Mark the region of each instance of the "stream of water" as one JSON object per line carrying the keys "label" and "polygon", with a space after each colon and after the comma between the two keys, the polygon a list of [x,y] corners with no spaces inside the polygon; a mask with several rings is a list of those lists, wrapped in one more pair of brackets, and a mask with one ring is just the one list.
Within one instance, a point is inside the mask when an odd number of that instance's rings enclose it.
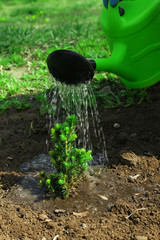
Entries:
{"label": "stream of water", "polygon": [[[74,203],[71,208],[77,207],[82,210],[86,208],[94,210],[96,208],[100,210],[99,205],[100,198],[99,196],[106,188],[106,178],[101,187],[95,188],[98,179],[94,177],[94,173],[98,170],[99,173],[98,178],[104,176],[101,171],[103,166],[108,162],[105,137],[102,127],[100,125],[100,119],[97,108],[96,100],[90,84],[82,84],[77,86],[62,84],[62,83],[53,81],[53,85],[49,92],[46,92],[46,99],[48,102],[47,108],[48,112],[47,119],[48,136],[50,136],[50,129],[55,126],[56,123],[63,123],[67,116],[74,114],[78,117],[77,135],[78,135],[76,146],[79,148],[84,147],[86,150],[93,149],[91,138],[96,137],[96,152],[98,148],[100,150],[93,155],[93,159],[90,165],[87,180],[83,184],[83,188],[82,199],[79,198],[75,199]],[[50,201],[45,201],[46,197],[46,190],[38,185],[40,179],[39,172],[43,170],[48,174],[52,173],[56,171],[53,166],[50,160],[50,155],[46,154],[41,154],[35,157],[29,162],[24,163],[20,166],[20,170],[23,172],[23,176],[17,184],[17,187],[11,192],[11,200],[18,201],[24,200],[26,201],[39,203],[40,208],[44,204],[49,207],[53,204],[56,204],[61,207],[61,200],[53,203],[53,199]],[[49,139],[46,140],[48,150],[51,148]],[[90,193],[87,193],[85,201],[84,196],[88,189]],[[70,206],[67,204],[70,202],[66,201],[66,209]],[[108,196],[106,191],[103,193]],[[105,210],[103,206],[101,210]]]}
{"label": "stream of water", "polygon": [[[100,119],[99,114],[97,109],[97,105],[94,93],[90,84],[70,85],[56,81],[57,82],[53,81],[52,87],[48,93],[46,93],[46,97],[48,100],[48,106],[47,127],[50,133],[51,128],[57,123],[61,123],[64,122],[66,117],[70,115],[75,114],[78,119],[78,123],[77,127],[78,131],[78,138],[76,144],[78,148],[83,147],[87,150],[93,149],[91,138],[91,131],[93,137],[97,138],[96,148],[100,150],[99,154],[98,152],[101,163],[106,163],[108,162],[105,137],[103,129],[100,123]],[[46,142],[49,150],[49,141],[47,138]]]}

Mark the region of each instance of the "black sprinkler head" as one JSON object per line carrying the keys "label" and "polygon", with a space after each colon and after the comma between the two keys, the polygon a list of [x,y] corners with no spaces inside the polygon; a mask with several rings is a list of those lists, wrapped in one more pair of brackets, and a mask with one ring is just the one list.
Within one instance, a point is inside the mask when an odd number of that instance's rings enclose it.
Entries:
{"label": "black sprinkler head", "polygon": [[48,68],[53,77],[60,81],[61,82],[68,84],[72,84],[76,85],[82,83],[84,83],[92,79],[94,75],[94,70],[96,66],[95,64],[96,64],[94,60],[87,60],[86,58],[79,54],[75,52],[68,50],[57,50],[48,55],[47,62]]}

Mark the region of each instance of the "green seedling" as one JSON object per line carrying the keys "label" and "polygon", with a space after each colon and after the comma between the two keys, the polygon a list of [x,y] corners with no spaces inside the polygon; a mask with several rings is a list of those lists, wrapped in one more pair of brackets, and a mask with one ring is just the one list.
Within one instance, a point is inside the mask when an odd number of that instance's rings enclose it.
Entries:
{"label": "green seedling", "polygon": [[77,137],[76,133],[77,119],[76,115],[72,115],[67,117],[65,122],[62,124],[56,124],[55,127],[51,131],[51,136],[52,140],[55,144],[54,148],[49,153],[51,156],[51,161],[53,166],[56,170],[56,173],[51,173],[50,175],[46,175],[42,170],[41,174],[42,180],[40,181],[40,185],[46,187],[51,193],[55,193],[56,196],[60,196],[63,198],[67,198],[75,185],[81,180],[83,175],[85,171],[88,167],[88,162],[92,160],[91,151],[86,151],[84,148],[78,149],[75,146],[75,141]]}
{"label": "green seedling", "polygon": [[29,135],[30,137],[33,132],[35,133],[35,130],[33,125],[33,121],[32,121],[29,128]]}

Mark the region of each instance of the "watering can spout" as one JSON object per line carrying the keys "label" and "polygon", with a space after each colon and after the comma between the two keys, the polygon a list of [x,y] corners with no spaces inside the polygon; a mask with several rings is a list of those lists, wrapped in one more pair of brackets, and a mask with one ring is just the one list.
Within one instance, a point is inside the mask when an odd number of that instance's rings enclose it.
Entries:
{"label": "watering can spout", "polygon": [[101,58],[93,60],[94,62],[95,60],[95,66],[96,64],[95,70],[98,71],[102,71],[115,73],[115,70],[114,61],[112,57],[108,57],[110,58]]}
{"label": "watering can spout", "polygon": [[87,59],[81,55],[75,52],[68,50],[57,50],[48,55],[47,62],[47,63],[49,70],[53,77],[63,83],[76,85],[90,81],[91,81],[94,75],[94,71],[101,71],[110,72],[114,73],[118,75],[122,78],[129,79],[131,82],[134,77],[133,73],[131,74],[130,75],[129,67],[129,65],[127,69],[125,63],[126,47],[125,45],[118,43],[114,46],[111,57],[107,58],[91,59]]}
{"label": "watering can spout", "polygon": [[90,60],[90,61],[93,66],[95,70],[96,71],[100,71],[111,72],[118,75],[119,76],[123,78],[125,77],[132,79],[133,76],[129,76],[128,71],[127,72],[124,64],[123,64],[126,53],[126,46],[122,44],[118,43],[117,45],[115,44],[112,54],[109,58],[102,58]]}

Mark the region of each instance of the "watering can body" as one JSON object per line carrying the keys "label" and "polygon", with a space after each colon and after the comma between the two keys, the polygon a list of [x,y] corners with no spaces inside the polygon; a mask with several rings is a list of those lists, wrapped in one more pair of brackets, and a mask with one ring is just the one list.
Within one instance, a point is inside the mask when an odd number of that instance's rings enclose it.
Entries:
{"label": "watering can body", "polygon": [[132,88],[142,88],[150,86],[156,83],[160,80],[160,0],[141,0],[115,1],[111,1],[104,0],[104,6],[101,12],[100,19],[102,27],[107,38],[111,53],[111,57],[107,59],[94,59],[96,66],[96,71],[105,71],[114,73],[120,76],[121,80],[127,87]]}
{"label": "watering can body", "polygon": [[75,84],[84,83],[91,80],[94,75],[94,70],[110,72],[114,73],[120,76],[122,82],[129,88],[143,88],[148,87],[160,81],[160,0],[103,0],[104,6],[100,15],[100,21],[108,42],[111,54],[110,58],[89,59],[89,60],[77,53],[67,50],[56,50],[49,55],[47,59],[47,63],[49,70],[53,77],[67,84]]}

